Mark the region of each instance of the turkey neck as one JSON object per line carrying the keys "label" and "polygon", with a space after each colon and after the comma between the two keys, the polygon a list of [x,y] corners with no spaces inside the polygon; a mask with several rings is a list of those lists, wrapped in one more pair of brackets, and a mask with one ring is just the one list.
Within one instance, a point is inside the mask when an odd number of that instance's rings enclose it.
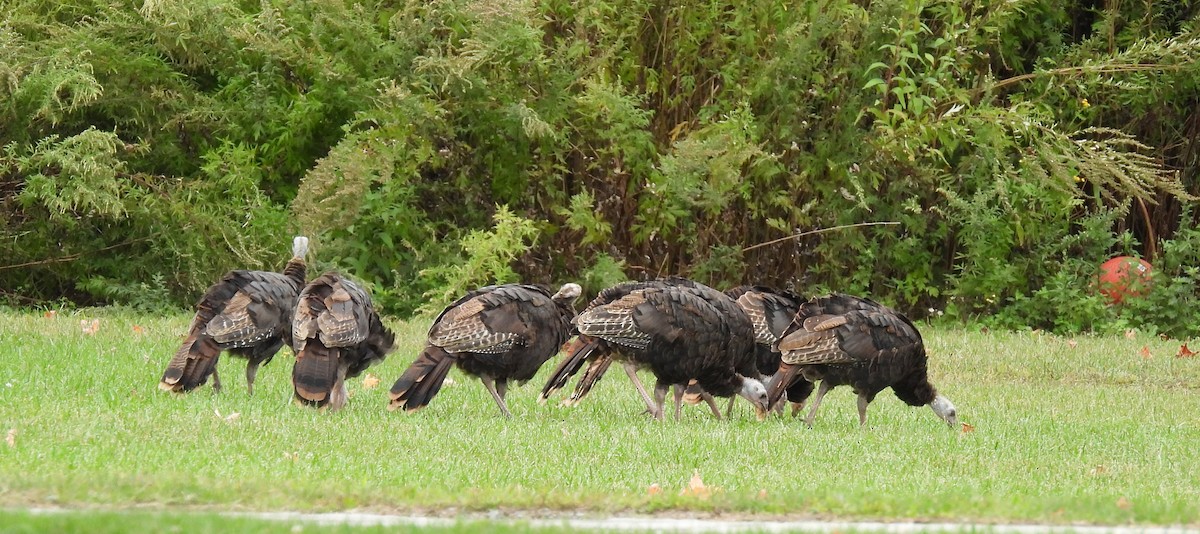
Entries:
{"label": "turkey neck", "polygon": [[707,372],[706,376],[702,376],[696,377],[697,383],[707,392],[714,396],[727,397],[737,394],[741,389],[744,383],[744,378],[739,374],[735,373],[731,374],[722,373],[716,374]]}
{"label": "turkey neck", "polygon": [[576,317],[577,313],[573,305],[573,301],[569,302],[555,301],[555,304],[558,309],[561,320],[569,329],[572,325],[572,320]]}
{"label": "turkey neck", "polygon": [[294,284],[296,288],[301,288],[305,286],[306,268],[306,264],[303,258],[297,257],[293,257],[286,265],[282,273]]}

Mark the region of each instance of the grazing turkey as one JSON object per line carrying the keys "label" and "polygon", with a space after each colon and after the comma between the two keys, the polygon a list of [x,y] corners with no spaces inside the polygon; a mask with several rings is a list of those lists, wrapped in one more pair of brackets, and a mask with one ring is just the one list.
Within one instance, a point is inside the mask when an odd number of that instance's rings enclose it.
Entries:
{"label": "grazing turkey", "polygon": [[839,385],[850,385],[857,394],[860,425],[865,425],[867,406],[879,392],[888,387],[904,402],[913,406],[927,405],[952,428],[958,425],[955,407],[947,398],[939,394],[927,377],[927,358],[922,339],[917,329],[906,317],[870,300],[842,294],[834,294],[812,299],[801,306],[791,326],[778,343],[778,348],[782,354],[782,363],[770,386],[770,398],[772,402],[780,397],[785,389],[799,379],[822,382],[805,421],[811,426],[823,397],[831,389]]}
{"label": "grazing turkey", "polygon": [[299,235],[293,239],[293,257],[287,263],[282,273],[242,270],[231,271],[207,290],[199,302],[185,341],[167,365],[159,385],[160,389],[176,392],[187,392],[204,384],[212,375],[214,392],[221,388],[216,366],[222,351],[247,359],[246,375],[247,389],[251,395],[259,366],[268,363],[283,345],[291,342],[291,323],[297,295],[305,281],[306,267],[304,259],[308,246],[308,238]]}
{"label": "grazing turkey", "polygon": [[[775,375],[781,363],[781,356],[776,347],[780,339],[787,330],[805,298],[786,290],[777,290],[763,286],[739,286],[725,291],[745,311],[753,326],[756,344],[755,359],[759,373],[765,376]],[[813,384],[805,380],[798,380],[786,389],[786,400],[792,403],[792,416],[798,414],[813,390]],[[782,409],[782,406],[773,405],[776,409]]]}
{"label": "grazing turkey", "polygon": [[300,293],[293,322],[293,346],[296,356],[293,374],[294,398],[299,403],[337,410],[343,407],[348,399],[344,380],[358,375],[371,365],[383,360],[394,345],[394,334],[383,325],[366,292],[350,281],[333,272],[327,272],[309,283]]}
{"label": "grazing turkey", "polygon": [[570,323],[574,315],[573,302],[582,293],[579,284],[564,284],[553,296],[546,288],[533,285],[510,284],[486,287],[470,292],[446,308],[435,320],[429,331],[426,347],[391,388],[389,409],[403,408],[411,413],[427,405],[438,392],[452,365],[456,364],[463,372],[479,378],[493,397],[504,417],[512,417],[504,399],[510,380],[523,383],[533,377],[544,362],[553,356],[570,335]]}
{"label": "grazing turkey", "polygon": [[[602,344],[598,339],[585,335],[580,335],[565,349],[566,355],[550,376],[539,397],[539,402],[543,403],[556,391],[566,386],[570,378],[579,372],[585,362],[590,363],[577,383],[573,393],[563,404],[571,407],[581,401],[604,375],[615,359],[610,345]],[[639,282],[625,282],[602,290],[580,313],[585,313],[599,306],[611,303],[638,289],[670,287],[707,287],[679,276]],[[626,360],[622,366],[647,406],[653,407],[654,403],[637,375],[638,363]],[[684,385],[676,388],[676,414],[678,418]],[[720,413],[710,395],[703,394],[714,414],[720,418]],[[574,328],[573,333],[579,335],[578,330]]]}
{"label": "grazing turkey", "polygon": [[765,388],[758,378],[753,359],[753,334],[750,322],[743,311],[727,296],[705,286],[693,287],[668,286],[636,289],[609,303],[598,306],[580,314],[576,321],[579,334],[592,339],[598,350],[650,370],[656,377],[655,397],[648,407],[656,419],[662,419],[666,392],[673,385],[686,384],[692,379],[709,394],[726,397],[737,393],[750,401],[760,416],[765,414],[767,397]]}

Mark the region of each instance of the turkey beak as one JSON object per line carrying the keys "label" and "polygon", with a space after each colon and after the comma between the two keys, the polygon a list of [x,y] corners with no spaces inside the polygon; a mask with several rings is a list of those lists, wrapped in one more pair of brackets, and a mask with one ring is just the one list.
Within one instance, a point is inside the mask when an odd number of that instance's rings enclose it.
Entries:
{"label": "turkey beak", "polygon": [[793,382],[796,375],[800,370],[800,366],[782,362],[777,372],[774,376],[768,388],[768,401],[767,406],[774,406],[783,395],[785,391]]}

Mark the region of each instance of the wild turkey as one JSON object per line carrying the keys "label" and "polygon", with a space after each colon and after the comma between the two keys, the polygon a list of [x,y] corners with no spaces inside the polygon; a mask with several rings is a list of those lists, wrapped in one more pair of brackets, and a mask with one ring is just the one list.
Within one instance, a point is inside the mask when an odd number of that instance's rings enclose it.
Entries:
{"label": "wild turkey", "polygon": [[367,293],[349,280],[334,272],[327,272],[309,283],[300,293],[292,328],[294,337],[293,346],[296,356],[292,374],[295,400],[301,404],[338,410],[346,404],[347,394],[345,379],[357,376],[372,364],[382,361],[393,347],[395,334],[384,326]]}
{"label": "wild turkey", "polygon": [[[775,375],[781,363],[781,355],[776,349],[776,345],[788,328],[805,299],[790,291],[773,289],[769,287],[743,285],[724,291],[745,311],[753,326],[756,344],[755,359],[759,373],[765,376]],[[805,380],[798,380],[786,389],[786,400],[792,403],[792,416],[798,414],[813,390],[813,384]],[[772,407],[782,408],[772,403]]]}
{"label": "wild turkey", "polygon": [[[570,378],[579,372],[585,362],[590,363],[577,383],[573,393],[563,404],[569,406],[579,403],[605,374],[615,358],[611,345],[603,344],[598,339],[585,335],[580,335],[577,329],[573,328],[573,333],[579,337],[565,348],[566,355],[551,375],[539,396],[539,402],[543,403],[556,391],[566,386]],[[597,307],[611,303],[639,289],[670,287],[708,287],[693,281],[678,276],[653,280],[621,283],[602,290],[580,313],[585,313]],[[653,415],[654,402],[637,375],[638,363],[627,360],[623,364],[623,368]],[[696,398],[705,398],[716,417],[720,418],[720,412],[711,396],[701,392]],[[678,417],[684,386],[679,384],[676,389],[676,416]]]}
{"label": "wild turkey", "polygon": [[837,385],[850,385],[858,395],[859,425],[865,425],[867,406],[879,392],[888,387],[904,402],[913,406],[927,405],[952,428],[958,425],[955,407],[947,398],[939,394],[927,377],[927,356],[919,331],[906,317],[868,299],[841,294],[833,294],[812,299],[801,306],[793,323],[778,343],[778,348],[782,354],[782,363],[770,386],[770,400],[778,399],[786,388],[798,379],[821,383],[805,422],[811,426],[824,395]]}
{"label": "wild turkey", "polygon": [[674,384],[686,384],[693,378],[709,394],[726,397],[736,393],[750,401],[761,417],[765,414],[767,397],[764,385],[753,376],[757,374],[753,360],[753,336],[751,324],[745,314],[729,297],[705,286],[695,287],[668,286],[636,289],[617,299],[582,313],[575,320],[580,335],[593,339],[596,349],[650,370],[656,376],[655,397],[648,406],[655,419],[662,419],[664,401],[668,389]]}
{"label": "wild turkey", "polygon": [[512,417],[504,399],[510,380],[523,383],[533,377],[544,362],[557,353],[570,334],[570,322],[574,315],[572,304],[582,291],[577,283],[564,284],[553,296],[541,286],[512,284],[486,287],[470,292],[446,308],[435,320],[429,331],[426,347],[391,388],[389,409],[402,408],[411,413],[426,406],[438,392],[452,365],[456,364],[463,372],[479,378],[493,397],[504,417]]}
{"label": "wild turkey", "polygon": [[221,388],[216,366],[222,350],[247,359],[246,376],[248,393],[253,394],[253,386],[259,366],[268,363],[283,345],[291,342],[291,323],[297,295],[305,281],[306,267],[304,259],[308,246],[308,238],[299,235],[293,239],[293,256],[281,273],[243,270],[231,271],[207,290],[196,306],[196,313],[189,328],[187,338],[167,365],[159,385],[160,389],[176,392],[187,392],[204,384],[212,375],[214,392]]}

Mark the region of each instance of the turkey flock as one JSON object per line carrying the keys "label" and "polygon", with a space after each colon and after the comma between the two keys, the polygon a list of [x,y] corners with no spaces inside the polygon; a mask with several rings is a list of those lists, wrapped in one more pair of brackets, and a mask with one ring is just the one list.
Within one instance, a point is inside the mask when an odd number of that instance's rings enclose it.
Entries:
{"label": "turkey flock", "polygon": [[[603,290],[577,313],[575,304],[583,289],[571,282],[553,292],[544,286],[528,284],[493,285],[470,291],[444,309],[431,323],[423,349],[389,389],[387,409],[415,412],[429,405],[442,388],[452,367],[480,380],[504,417],[512,417],[505,398],[511,381],[524,384],[560,351],[564,353],[537,397],[542,404],[580,375],[563,406],[581,403],[613,363],[618,361],[653,419],[664,420],[671,390],[675,418],[679,420],[683,404],[706,404],[716,419],[731,417],[737,396],[748,401],[760,421],[791,406],[792,416],[799,414],[816,390],[804,422],[811,427],[823,398],[834,386],[849,385],[857,395],[860,427],[866,425],[868,405],[887,387],[909,406],[927,406],[952,429],[960,425],[954,405],[928,381],[926,351],[919,331],[908,318],[869,299],[838,293],[811,298],[762,286],[739,286],[724,292],[685,278],[674,277],[638,282],[625,282]],[[169,361],[158,387],[178,394],[194,390],[211,380],[214,392],[222,388],[216,368],[222,351],[247,359],[246,386],[251,395],[257,372],[287,343],[295,355],[292,373],[294,402],[332,411],[342,409],[349,399],[345,382],[385,359],[395,346],[395,334],[384,325],[365,290],[337,272],[328,272],[306,282],[307,237],[294,237],[291,257],[281,273],[235,269],[209,288],[201,298],[183,344]],[[641,381],[637,371],[648,371],[656,379],[651,393]],[[715,397],[730,398],[723,414]]]}

